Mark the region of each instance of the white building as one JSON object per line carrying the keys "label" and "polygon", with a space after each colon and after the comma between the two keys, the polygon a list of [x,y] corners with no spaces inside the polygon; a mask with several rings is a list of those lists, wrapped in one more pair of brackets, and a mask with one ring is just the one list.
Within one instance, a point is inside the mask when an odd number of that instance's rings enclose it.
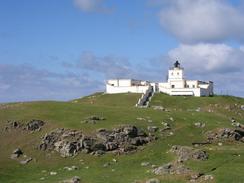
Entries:
{"label": "white building", "polygon": [[131,79],[113,79],[111,80],[107,80],[106,85],[106,93],[129,93],[127,92],[136,93],[144,93],[148,90],[151,85],[150,82],[146,81],[137,80]]}
{"label": "white building", "polygon": [[149,90],[153,90],[153,92],[160,92],[165,93],[170,95],[181,96],[179,95],[188,96],[209,96],[213,95],[213,82],[211,81],[206,82],[197,80],[186,80],[184,76],[184,70],[181,66],[180,68],[180,64],[177,60],[174,64],[174,67],[169,69],[168,72],[168,81],[166,82],[152,83],[152,82],[130,79],[120,79],[108,80],[106,83],[106,93],[129,93],[127,92],[136,93],[145,93]]}

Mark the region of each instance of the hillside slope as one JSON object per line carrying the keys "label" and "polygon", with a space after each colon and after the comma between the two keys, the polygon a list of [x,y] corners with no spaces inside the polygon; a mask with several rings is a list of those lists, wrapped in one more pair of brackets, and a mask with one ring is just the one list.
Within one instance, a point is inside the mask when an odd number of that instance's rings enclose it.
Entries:
{"label": "hillside slope", "polygon": [[[173,161],[177,158],[175,155],[169,151],[173,145],[179,145],[191,147],[193,142],[206,142],[206,135],[209,131],[221,128],[234,128],[231,119],[244,125],[244,110],[240,107],[244,105],[244,99],[235,97],[226,96],[204,97],[200,98],[188,97],[173,97],[162,94],[156,94],[153,98],[150,104],[151,107],[143,109],[133,107],[141,95],[135,94],[115,94],[111,95],[98,93],[96,94],[67,102],[55,102],[51,101],[3,104],[0,105],[0,182],[16,182],[20,183],[45,182],[58,182],[76,176],[81,177],[81,182],[90,183],[113,182],[117,183],[134,182],[144,182],[150,178],[156,178],[164,182],[188,182],[188,177],[180,175],[156,175],[151,171],[155,168]],[[112,153],[107,153],[100,156],[96,156],[82,152],[73,157],[62,158],[57,151],[42,151],[37,148],[41,142],[41,138],[47,133],[57,128],[73,129],[80,130],[87,135],[94,135],[98,129],[104,128],[110,130],[124,125],[133,125],[143,130],[148,134],[152,133],[158,139],[142,146],[134,152],[119,155]],[[205,150],[208,154],[208,160],[204,161],[198,161],[190,160],[182,163],[187,167],[196,172],[211,174],[214,178],[211,182],[231,183],[244,182],[243,171],[244,173],[244,144],[239,141],[222,141],[224,142],[208,144],[195,148]],[[7,122],[19,121],[23,125],[33,119],[43,120],[45,124],[40,131],[34,131],[30,132],[19,128],[9,128],[6,131]],[[28,164],[22,165],[17,160],[9,158],[11,154],[16,148],[20,148],[27,157],[33,158]],[[85,122],[90,116],[97,116],[106,119],[97,121]],[[68,171],[65,167],[71,167],[76,166],[77,170]],[[170,126],[169,130],[162,130],[166,123]],[[205,125],[202,127],[195,127],[198,122]],[[151,131],[150,127],[157,127],[156,132]],[[50,175],[50,172],[55,172],[57,175]]]}

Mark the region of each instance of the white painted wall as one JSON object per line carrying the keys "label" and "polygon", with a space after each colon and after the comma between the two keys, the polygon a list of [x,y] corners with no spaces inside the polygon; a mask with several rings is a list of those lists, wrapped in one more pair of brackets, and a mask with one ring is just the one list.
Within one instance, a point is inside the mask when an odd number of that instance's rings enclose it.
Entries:
{"label": "white painted wall", "polygon": [[198,82],[197,80],[186,80],[186,88],[198,88],[199,87]]}
{"label": "white painted wall", "polygon": [[169,81],[170,85],[170,88],[184,88],[185,86],[185,80],[171,80]]}
{"label": "white painted wall", "polygon": [[[199,97],[202,96],[208,96],[213,95],[213,83],[197,85],[198,81],[196,80],[190,80],[189,83],[186,79],[186,84],[187,82],[190,86],[188,87],[190,88],[180,87],[171,88],[171,84],[174,83],[175,85],[175,82],[167,83],[159,83],[159,92],[162,92],[171,95],[175,96],[176,95],[193,96]],[[196,87],[194,88],[193,89],[193,84]],[[179,86],[178,84],[177,86]],[[205,87],[202,87],[203,86]]]}
{"label": "white painted wall", "polygon": [[112,79],[114,80],[107,80],[106,83],[107,84],[115,86],[119,86],[119,81],[116,79]]}
{"label": "white painted wall", "polygon": [[130,93],[128,92],[135,93],[144,93],[148,90],[149,86],[112,86],[108,84],[106,86],[106,93],[112,94],[115,93],[113,94],[118,93]]}
{"label": "white painted wall", "polygon": [[173,80],[180,80],[184,79],[184,72],[183,68],[172,68],[174,69],[170,69],[168,72],[168,81]]}
{"label": "white painted wall", "polygon": [[158,83],[159,90],[166,88],[170,88],[170,83],[166,82],[162,83]]}
{"label": "white painted wall", "polygon": [[123,87],[127,87],[132,85],[132,80],[126,79],[120,79],[119,81],[118,79],[119,86]]}

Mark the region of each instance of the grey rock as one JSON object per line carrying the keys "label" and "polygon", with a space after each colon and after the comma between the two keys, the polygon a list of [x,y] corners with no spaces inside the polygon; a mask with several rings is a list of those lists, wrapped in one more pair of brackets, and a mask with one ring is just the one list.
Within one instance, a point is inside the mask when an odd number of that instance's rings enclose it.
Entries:
{"label": "grey rock", "polygon": [[204,180],[207,181],[213,180],[215,178],[211,175],[204,175]]}
{"label": "grey rock", "polygon": [[167,164],[160,166],[159,167],[154,169],[153,172],[154,174],[158,175],[173,174],[179,174],[177,175],[183,174],[187,174],[191,172],[191,170],[190,169],[185,167],[183,164],[179,163],[167,163]]}
{"label": "grey rock", "polygon": [[232,116],[231,121],[233,123],[237,122],[236,121]]}
{"label": "grey rock", "polygon": [[50,175],[57,175],[57,172],[53,171],[52,172],[51,170]]}
{"label": "grey rock", "polygon": [[231,141],[239,141],[244,142],[244,129],[240,128],[238,129],[222,128],[220,129],[218,129],[214,131],[207,132],[207,137],[210,142],[215,142],[228,140]]}
{"label": "grey rock", "polygon": [[199,112],[201,111],[201,108],[199,107],[194,111]]}
{"label": "grey rock", "polygon": [[21,149],[19,148],[16,149],[12,152],[11,157],[13,159],[17,158],[22,155],[23,155],[23,153]]}
{"label": "grey rock", "polygon": [[103,163],[103,167],[107,167],[111,165],[110,164],[109,162],[104,164]]}
{"label": "grey rock", "polygon": [[174,121],[174,118],[172,117],[168,118],[171,120],[169,121]]}
{"label": "grey rock", "polygon": [[26,124],[26,129],[32,131],[36,131],[41,129],[41,127],[46,123],[43,121],[34,119],[32,120]]}
{"label": "grey rock", "polygon": [[11,127],[14,128],[18,128],[22,126],[20,122],[16,121],[12,121],[14,122],[10,122]]}
{"label": "grey rock", "polygon": [[141,117],[137,117],[136,119],[140,121],[146,121],[146,119]]}
{"label": "grey rock", "polygon": [[64,170],[71,171],[78,170],[78,167],[73,165],[74,166],[68,167],[64,167]]}
{"label": "grey rock", "polygon": [[21,129],[23,125],[21,122],[17,121],[7,121],[7,125],[5,126],[4,130],[7,131],[14,129]]}
{"label": "grey rock", "polygon": [[240,108],[242,110],[244,110],[244,105],[241,105]]}
{"label": "grey rock", "polygon": [[158,129],[158,127],[156,126],[148,126],[147,128],[149,132],[153,132],[152,133],[157,131]]}
{"label": "grey rock", "polygon": [[165,111],[165,108],[162,106],[151,106],[154,110],[158,110]]}
{"label": "grey rock", "polygon": [[194,122],[194,126],[198,128],[204,128],[205,127],[205,123],[201,122],[196,122],[195,124]]}
{"label": "grey rock", "polygon": [[118,148],[119,146],[119,144],[115,142],[107,142],[105,145],[107,151],[112,151]]}
{"label": "grey rock", "polygon": [[102,155],[108,151],[112,151],[118,153],[118,154],[123,153],[127,153],[136,150],[138,146],[141,146],[150,142],[157,139],[153,136],[149,136],[143,131],[134,126],[127,125],[119,128],[116,128],[110,131],[105,129],[99,129],[96,133],[96,135],[91,137],[83,135],[81,131],[65,129],[58,129],[54,130],[42,137],[42,141],[38,148],[41,150],[55,151],[59,152],[62,157],[67,157],[74,156],[80,152],[90,153],[94,155]]}
{"label": "grey rock", "polygon": [[24,160],[19,161],[21,162],[19,163],[24,165],[25,164],[28,164],[31,160],[32,162],[32,158],[28,158]]}
{"label": "grey rock", "polygon": [[150,162],[143,162],[142,161],[141,166],[149,166],[150,164]]}
{"label": "grey rock", "polygon": [[208,154],[204,151],[199,149],[195,149],[190,147],[184,146],[174,145],[176,146],[172,146],[171,151],[171,152],[175,153],[178,157],[178,162],[182,162],[186,161],[190,159],[197,160],[207,160],[208,158]]}
{"label": "grey rock", "polygon": [[105,120],[105,118],[104,117],[94,116],[95,115],[87,117],[84,121],[83,119],[83,122],[86,123],[96,124],[97,122]]}
{"label": "grey rock", "polygon": [[125,126],[124,128],[123,126],[123,131],[125,134],[126,135],[127,135],[132,138],[135,137],[137,137],[137,133],[138,131],[136,127],[134,126]]}
{"label": "grey rock", "polygon": [[156,178],[154,178],[147,180],[146,183],[160,183],[160,180]]}

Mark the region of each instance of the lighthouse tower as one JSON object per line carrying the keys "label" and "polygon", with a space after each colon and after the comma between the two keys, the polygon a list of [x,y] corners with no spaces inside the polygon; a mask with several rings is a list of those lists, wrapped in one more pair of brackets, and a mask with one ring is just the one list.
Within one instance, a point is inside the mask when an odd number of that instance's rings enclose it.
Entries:
{"label": "lighthouse tower", "polygon": [[168,82],[172,81],[176,81],[183,80],[184,78],[184,68],[181,67],[179,62],[177,60],[174,64],[174,67],[170,68],[168,71]]}
{"label": "lighthouse tower", "polygon": [[174,64],[174,66],[168,70],[168,83],[170,84],[170,88],[184,88],[185,86],[184,72],[184,68],[181,67],[179,61],[176,61]]}

